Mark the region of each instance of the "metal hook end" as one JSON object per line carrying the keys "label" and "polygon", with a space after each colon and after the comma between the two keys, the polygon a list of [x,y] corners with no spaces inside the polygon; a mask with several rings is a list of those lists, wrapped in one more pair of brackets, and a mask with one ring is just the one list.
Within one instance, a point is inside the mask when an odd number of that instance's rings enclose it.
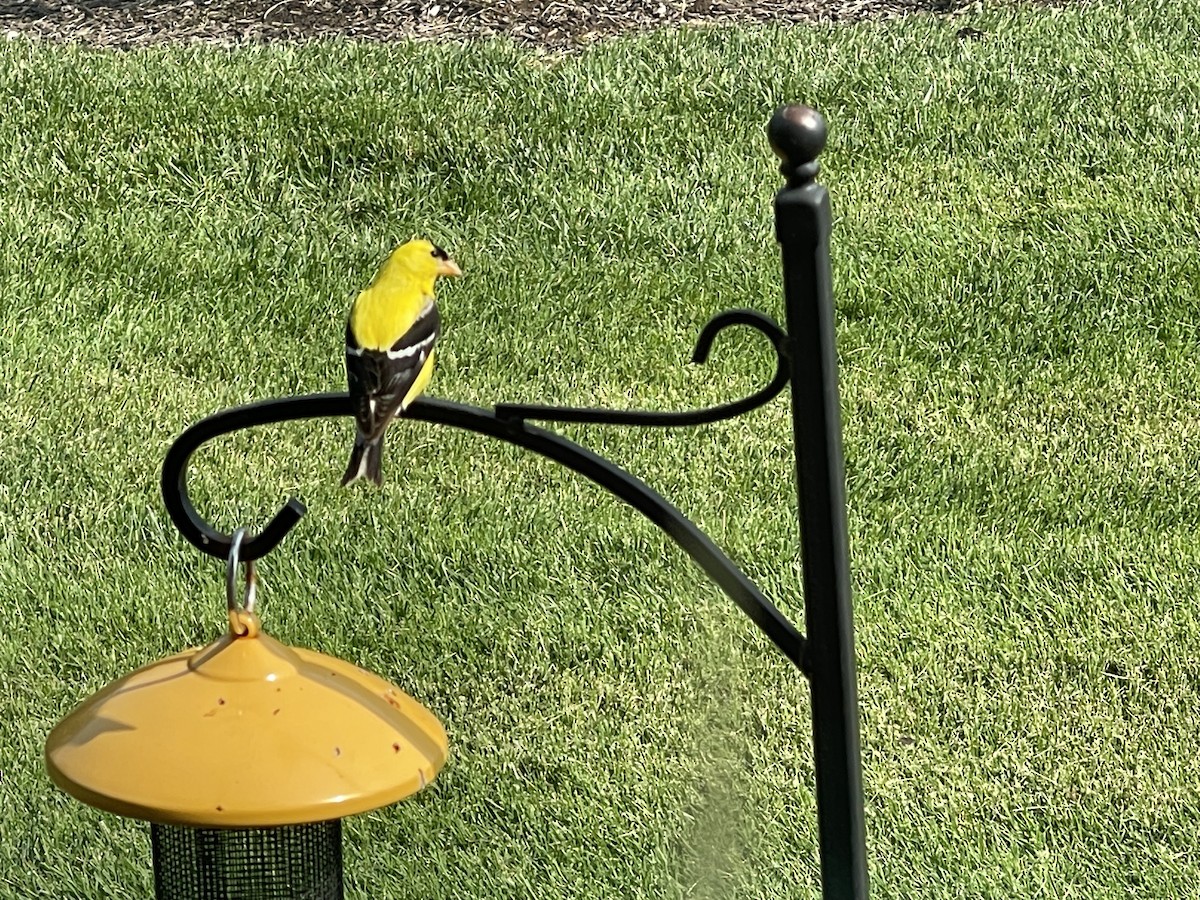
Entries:
{"label": "metal hook end", "polygon": [[256,601],[257,581],[256,567],[253,559],[245,560],[245,585],[244,600],[240,605],[238,599],[237,576],[242,546],[246,537],[247,530],[243,527],[238,529],[232,534],[226,572],[227,607],[232,632],[239,635],[257,631],[254,610]]}
{"label": "metal hook end", "polygon": [[[229,559],[230,537],[215,528],[200,516],[190,501],[187,491],[187,467],[192,454],[208,440],[249,427],[308,418],[352,415],[353,411],[349,395],[344,393],[318,394],[263,401],[218,412],[190,426],[172,444],[163,463],[161,485],[164,503],[173,522],[183,536],[198,549],[219,559]],[[244,540],[238,555],[242,560],[256,560],[273,550],[305,514],[305,506],[294,497],[255,535]]]}

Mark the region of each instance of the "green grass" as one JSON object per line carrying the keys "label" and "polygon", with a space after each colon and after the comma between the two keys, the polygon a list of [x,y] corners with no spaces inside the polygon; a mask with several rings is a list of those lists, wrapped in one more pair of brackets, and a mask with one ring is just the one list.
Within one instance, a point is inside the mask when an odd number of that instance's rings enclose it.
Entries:
{"label": "green grass", "polygon": [[[541,58],[502,44],[159,49],[122,54],[10,41],[0,47],[0,383],[0,594],[8,614],[0,649],[0,896],[140,898],[151,893],[145,828],[80,806],[48,783],[39,756],[47,730],[79,700],[130,669],[215,636],[223,626],[221,566],[185,545],[163,513],[156,480],[167,445],[189,423],[221,407],[266,397],[342,387],[341,332],[348,298],[393,241],[421,231],[451,248],[470,276],[441,292],[447,327],[433,394],[479,404],[512,399],[672,408],[717,401],[750,390],[771,368],[754,336],[726,334],[705,368],[686,364],[698,328],[716,311],[746,304],[781,314],[769,202],[779,182],[762,130],[776,104],[799,99],[822,108],[832,127],[822,175],[832,196],[870,859],[875,897],[1197,897],[1196,707],[1199,697],[1200,345],[1197,323],[1200,174],[1200,15],[1184,0],[1060,9],[990,8],[966,19],[924,18],[842,27],[664,33],[605,44],[568,59]],[[221,527],[259,526],[291,492],[304,496],[312,512],[262,568],[266,627],[282,640],[341,656],[398,682],[446,722],[454,755],[434,787],[407,803],[347,822],[349,897],[817,897],[816,845],[807,686],[652,526],[574,477],[510,448],[415,422],[393,430],[384,493],[339,490],[349,422],[281,426],[224,440],[196,458],[192,495]],[[676,500],[796,619],[801,617],[787,406],[781,401],[745,419],[690,433],[571,430]],[[955,39],[964,23],[988,32],[983,42]]]}

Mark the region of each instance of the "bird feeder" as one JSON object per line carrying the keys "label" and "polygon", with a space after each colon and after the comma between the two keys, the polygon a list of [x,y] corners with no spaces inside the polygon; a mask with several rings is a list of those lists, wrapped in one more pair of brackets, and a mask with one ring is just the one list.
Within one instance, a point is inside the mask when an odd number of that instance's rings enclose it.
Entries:
{"label": "bird feeder", "polygon": [[147,665],[107,686],[75,709],[50,732],[44,753],[51,778],[64,791],[97,808],[150,822],[157,900],[335,900],[342,897],[341,819],[398,801],[429,785],[444,764],[449,746],[438,718],[396,686],[349,663],[308,649],[289,647],[265,634],[254,608],[254,563],[246,563],[246,601],[239,607],[235,595],[240,533],[235,534],[228,565],[229,630],[212,643]]}

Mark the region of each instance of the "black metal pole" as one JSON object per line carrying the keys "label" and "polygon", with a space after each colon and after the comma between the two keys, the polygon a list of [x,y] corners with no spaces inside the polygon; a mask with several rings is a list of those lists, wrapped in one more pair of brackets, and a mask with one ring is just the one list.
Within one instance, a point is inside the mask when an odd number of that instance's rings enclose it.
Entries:
{"label": "black metal pole", "polygon": [[827,191],[814,180],[819,169],[816,159],[826,143],[826,125],[818,112],[801,105],[778,109],[768,126],[769,137],[787,183],[775,199],[776,234],[782,250],[784,287],[792,371],[793,407],[807,636],[806,669],[810,677],[822,884],[824,900],[866,900],[868,889],[852,613],[851,608],[843,458],[829,248],[831,217]]}

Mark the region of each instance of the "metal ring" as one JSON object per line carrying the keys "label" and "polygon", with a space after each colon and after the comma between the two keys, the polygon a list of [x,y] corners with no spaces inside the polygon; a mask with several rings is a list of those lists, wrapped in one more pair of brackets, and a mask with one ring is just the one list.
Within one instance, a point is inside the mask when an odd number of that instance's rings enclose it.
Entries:
{"label": "metal ring", "polygon": [[[229,612],[237,612],[239,608],[237,601],[237,569],[240,561],[239,552],[247,532],[246,528],[240,527],[232,534],[226,574],[227,606]],[[255,562],[249,559],[245,564],[246,569],[245,582],[245,600],[240,609],[246,612],[253,612],[256,600],[256,588],[257,582]]]}

